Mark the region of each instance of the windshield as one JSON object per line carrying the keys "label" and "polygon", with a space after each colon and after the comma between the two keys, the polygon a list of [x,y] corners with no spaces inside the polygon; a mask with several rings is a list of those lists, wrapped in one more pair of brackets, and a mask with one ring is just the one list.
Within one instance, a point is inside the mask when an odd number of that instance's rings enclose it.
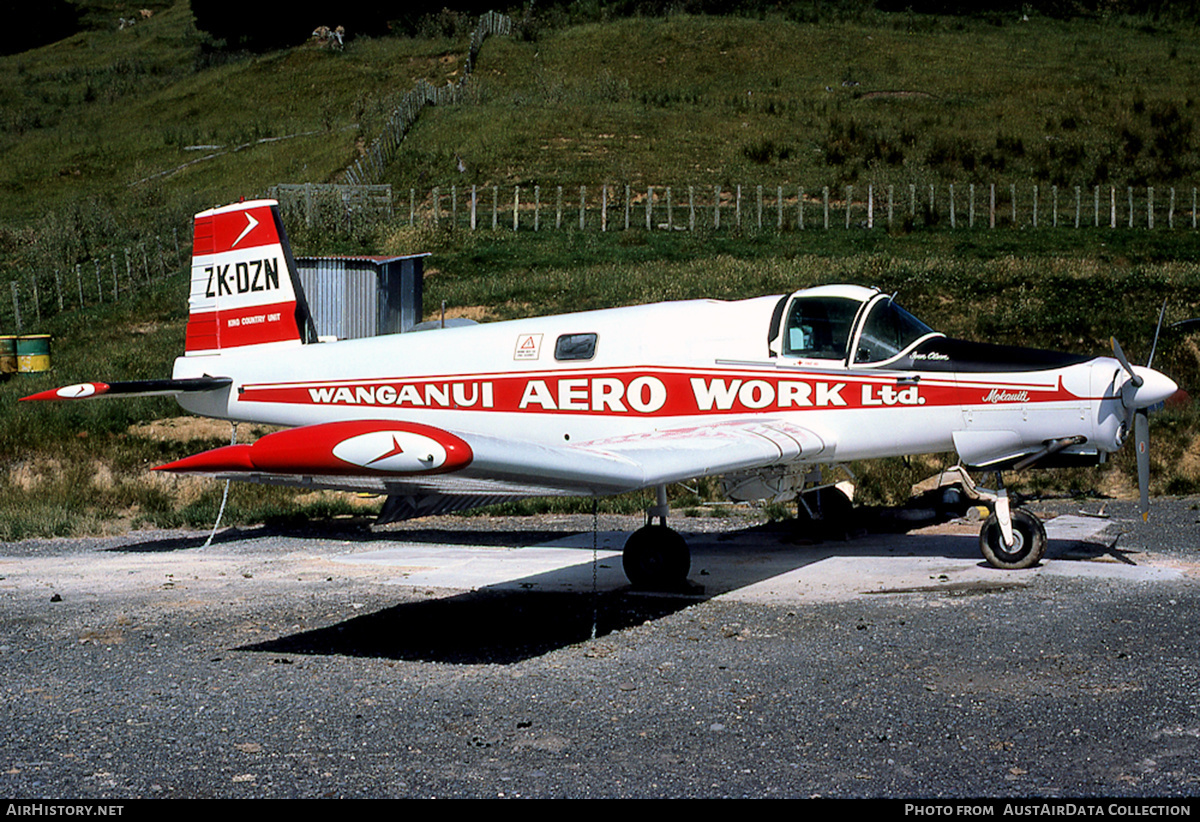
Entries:
{"label": "windshield", "polygon": [[861,301],[837,297],[807,297],[794,299],[787,320],[783,354],[803,358],[841,360],[846,358],[853,322],[862,304]]}
{"label": "windshield", "polygon": [[867,314],[853,360],[857,363],[878,363],[895,357],[922,337],[935,332],[888,297],[877,301]]}

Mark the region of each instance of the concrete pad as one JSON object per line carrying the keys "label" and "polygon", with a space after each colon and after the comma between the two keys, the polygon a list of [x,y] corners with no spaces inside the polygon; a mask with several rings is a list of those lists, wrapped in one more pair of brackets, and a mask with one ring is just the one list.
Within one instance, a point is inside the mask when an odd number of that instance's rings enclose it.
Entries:
{"label": "concrete pad", "polygon": [[[948,523],[902,534],[874,535],[857,539],[806,546],[790,545],[771,535],[753,531],[728,534],[689,534],[692,557],[691,581],[704,587],[701,596],[760,603],[845,601],[868,595],[893,595],[923,592],[984,591],[1028,585],[1042,574],[1141,581],[1175,579],[1183,574],[1179,570],[1126,563],[1053,558],[1071,545],[1086,541],[1103,548],[1108,519],[1065,515],[1046,522],[1050,558],[1037,567],[1020,571],[998,570],[987,565],[978,551],[978,524]],[[393,584],[452,589],[525,589],[555,591],[617,590],[629,585],[621,567],[621,550],[628,533],[606,530],[594,536],[589,532],[570,534],[536,545],[499,547],[402,542],[385,549],[332,558],[339,563],[382,566],[396,573]],[[597,545],[597,566],[593,577],[593,544]]]}
{"label": "concrete pad", "polygon": [[[390,583],[426,587],[464,589],[519,587],[543,590],[590,590],[592,586],[592,534],[567,535],[562,539],[534,546],[513,547],[471,546],[419,543],[400,543],[383,550],[333,557],[334,561],[351,564],[386,566],[400,575]],[[627,535],[619,532],[601,532],[597,541],[598,552],[597,586],[603,589],[614,589],[628,584],[621,569],[620,550],[612,550],[611,545],[622,546]]]}

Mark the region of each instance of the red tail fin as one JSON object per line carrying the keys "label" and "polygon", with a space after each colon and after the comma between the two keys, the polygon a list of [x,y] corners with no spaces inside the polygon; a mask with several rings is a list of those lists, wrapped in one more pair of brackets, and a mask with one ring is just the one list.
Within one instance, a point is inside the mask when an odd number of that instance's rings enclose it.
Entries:
{"label": "red tail fin", "polygon": [[218,353],[222,349],[261,344],[295,345],[316,340],[315,332],[281,220],[278,204],[272,200],[257,200],[235,204],[202,212],[195,216],[191,290],[185,352],[187,356]]}

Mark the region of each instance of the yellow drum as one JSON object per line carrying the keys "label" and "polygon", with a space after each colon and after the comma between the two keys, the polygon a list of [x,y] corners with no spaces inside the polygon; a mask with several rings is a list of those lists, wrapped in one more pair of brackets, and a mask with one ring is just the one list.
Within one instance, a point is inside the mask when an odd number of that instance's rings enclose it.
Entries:
{"label": "yellow drum", "polygon": [[50,335],[29,335],[16,338],[17,370],[21,373],[41,373],[50,370]]}
{"label": "yellow drum", "polygon": [[0,375],[4,375],[16,373],[18,369],[17,362],[16,337],[13,335],[0,335]]}

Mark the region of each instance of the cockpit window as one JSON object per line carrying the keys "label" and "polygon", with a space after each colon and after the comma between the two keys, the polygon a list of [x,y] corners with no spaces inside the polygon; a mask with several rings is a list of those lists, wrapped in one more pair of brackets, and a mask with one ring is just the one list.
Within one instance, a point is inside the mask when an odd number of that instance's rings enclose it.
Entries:
{"label": "cockpit window", "polygon": [[935,332],[890,299],[880,299],[870,310],[864,323],[854,357],[855,363],[872,363],[885,361],[899,354],[922,337]]}
{"label": "cockpit window", "polygon": [[862,303],[856,300],[832,297],[807,297],[794,299],[786,325],[784,348],[785,355],[803,358],[839,360],[845,359],[854,320]]}

